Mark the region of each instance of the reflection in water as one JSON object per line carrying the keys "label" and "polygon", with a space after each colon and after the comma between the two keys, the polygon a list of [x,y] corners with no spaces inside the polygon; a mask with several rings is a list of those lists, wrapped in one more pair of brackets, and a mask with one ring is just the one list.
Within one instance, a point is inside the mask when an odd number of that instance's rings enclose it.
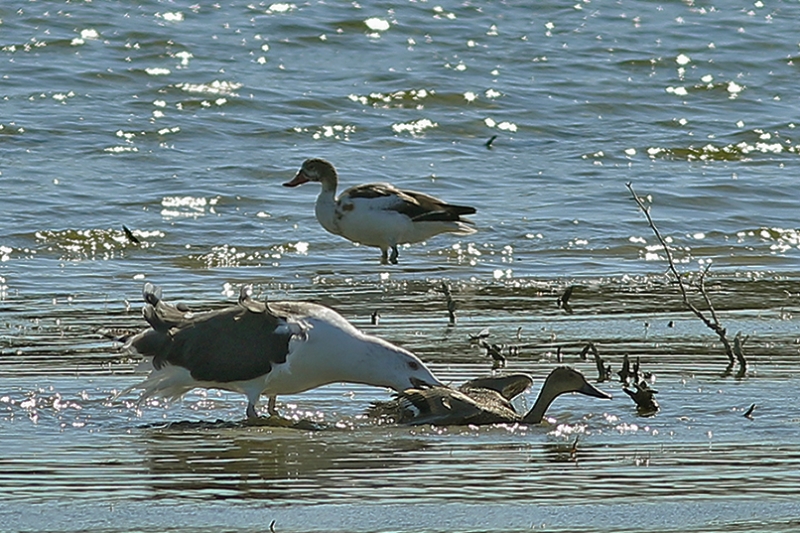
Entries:
{"label": "reflection in water", "polygon": [[380,473],[394,471],[408,453],[422,453],[429,445],[424,439],[407,435],[397,439],[347,431],[310,432],[277,428],[231,427],[225,422],[224,427],[197,429],[169,428],[146,430],[142,433],[143,463],[148,472],[147,479],[156,497],[227,498],[253,498],[287,502],[308,502],[347,499],[347,493],[355,489],[360,491],[387,484]]}
{"label": "reflection in water", "polygon": [[543,428],[500,428],[456,430],[423,428],[418,432],[395,428],[313,432],[256,429],[186,430],[147,430],[140,436],[147,481],[156,497],[266,499],[288,503],[309,502],[354,502],[367,497],[370,501],[461,502],[500,502],[505,501],[570,503],[649,498],[661,498],[790,495],[800,479],[800,446],[782,446],[781,459],[754,461],[753,457],[774,457],[775,445],[750,445],[745,449],[735,444],[716,445],[679,443],[627,444],[591,434],[559,443],[549,442]]}

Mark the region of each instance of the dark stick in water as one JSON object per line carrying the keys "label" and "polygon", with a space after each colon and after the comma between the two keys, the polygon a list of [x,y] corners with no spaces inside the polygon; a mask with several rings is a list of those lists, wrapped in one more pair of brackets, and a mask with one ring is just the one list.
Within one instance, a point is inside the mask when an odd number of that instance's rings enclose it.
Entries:
{"label": "dark stick in water", "polygon": [[628,182],[626,186],[637,204],[644,214],[650,226],[666,254],[670,271],[676,279],[682,295],[684,305],[710,329],[717,334],[724,347],[729,360],[729,364],[726,370],[726,374],[730,372],[738,359],[739,369],[736,377],[745,377],[747,368],[747,363],[743,351],[744,340],[737,334],[738,341],[734,340],[733,347],[727,336],[727,332],[718,319],[716,312],[706,291],[704,281],[711,264],[706,266],[700,274],[698,284],[699,290],[705,301],[711,318],[709,318],[690,301],[688,295],[686,287],[675,265],[670,249],[653,221],[649,209],[634,191],[632,184]]}

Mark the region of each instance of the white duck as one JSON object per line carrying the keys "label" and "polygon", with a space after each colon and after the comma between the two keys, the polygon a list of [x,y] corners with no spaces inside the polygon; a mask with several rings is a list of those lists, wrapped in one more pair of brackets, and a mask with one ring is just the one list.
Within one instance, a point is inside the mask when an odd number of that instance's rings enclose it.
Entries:
{"label": "white duck", "polygon": [[380,248],[382,252],[382,263],[397,263],[399,244],[420,242],[445,232],[463,235],[475,233],[472,221],[460,217],[477,212],[475,208],[448,204],[441,200],[423,193],[399,189],[387,183],[366,184],[349,188],[336,198],[338,175],[333,165],[324,159],[307,159],[295,177],[283,186],[293,187],[309,182],[319,182],[322,188],[316,202],[315,210],[316,218],[327,231],[357,243]]}
{"label": "white duck", "polygon": [[258,417],[255,406],[262,394],[269,396],[269,415],[276,414],[275,397],[279,394],[294,394],[334,382],[349,382],[389,388],[398,391],[411,387],[432,386],[441,384],[423,362],[410,352],[377,337],[364,334],[331,308],[308,302],[261,302],[250,299],[243,288],[237,304],[217,310],[194,313],[182,304],[174,305],[163,302],[160,290],[148,282],[144,288],[144,317],[151,327],[144,332],[117,338],[125,343],[124,350],[144,356],[153,366],[148,378],[126,390],[142,389],[140,401],[153,397],[176,399],[195,388],[215,388],[242,393],[248,398],[247,417]]}

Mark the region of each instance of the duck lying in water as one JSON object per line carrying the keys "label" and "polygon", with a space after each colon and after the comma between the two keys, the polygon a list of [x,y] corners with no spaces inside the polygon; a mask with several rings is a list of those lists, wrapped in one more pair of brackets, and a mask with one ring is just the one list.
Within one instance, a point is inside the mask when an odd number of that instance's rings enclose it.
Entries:
{"label": "duck lying in water", "polygon": [[506,376],[480,378],[466,382],[457,389],[444,386],[406,389],[400,393],[391,401],[374,403],[367,415],[386,422],[414,425],[432,424],[441,426],[450,425],[485,425],[503,423],[537,424],[541,422],[548,408],[557,397],[568,392],[576,392],[597,398],[610,399],[610,395],[598,389],[588,382],[580,372],[567,366],[561,366],[553,370],[546,379],[533,407],[524,415],[518,414],[510,401],[529,387],[534,380],[526,374],[513,374]]}

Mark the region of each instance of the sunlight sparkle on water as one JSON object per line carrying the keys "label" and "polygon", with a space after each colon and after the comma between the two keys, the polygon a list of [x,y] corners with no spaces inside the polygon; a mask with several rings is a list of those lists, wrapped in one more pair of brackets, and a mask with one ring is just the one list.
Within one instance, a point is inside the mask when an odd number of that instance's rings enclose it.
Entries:
{"label": "sunlight sparkle on water", "polygon": [[171,22],[180,22],[184,20],[184,15],[180,12],[168,12],[161,14],[156,14],[156,17],[159,17],[166,21]]}
{"label": "sunlight sparkle on water", "polygon": [[269,6],[266,12],[269,13],[286,13],[296,9],[297,6],[295,4],[287,3],[274,3]]}
{"label": "sunlight sparkle on water", "polygon": [[178,58],[180,61],[181,66],[187,66],[189,62],[189,58],[190,59],[194,57],[190,52],[186,51],[182,51],[175,54],[174,57]]}
{"label": "sunlight sparkle on water", "polygon": [[684,87],[673,87],[671,86],[666,88],[666,92],[672,94],[674,94],[678,96],[684,96],[688,95],[688,90]]}
{"label": "sunlight sparkle on water", "polygon": [[426,129],[438,127],[438,123],[433,122],[427,118],[407,123],[392,124],[392,130],[396,133],[409,133],[413,136],[421,136]]}
{"label": "sunlight sparkle on water", "polygon": [[732,81],[728,83],[727,90],[730,94],[731,99],[735,98],[738,94],[744,90],[744,86],[740,85]]}
{"label": "sunlight sparkle on water", "polygon": [[[336,124],[331,126],[325,125],[322,126],[312,134],[312,138],[316,140],[324,138],[330,138],[340,140],[349,140],[349,135],[357,129],[354,125],[348,125]],[[300,131],[308,131],[301,128]]]}
{"label": "sunlight sparkle on water", "polygon": [[584,424],[558,424],[553,431],[549,432],[549,434],[555,437],[563,438],[578,434],[587,434],[587,426]]}
{"label": "sunlight sparkle on water", "polygon": [[80,32],[80,37],[75,37],[71,42],[71,46],[77,46],[85,44],[85,40],[95,40],[99,39],[99,34],[96,30],[92,29],[85,29]]}
{"label": "sunlight sparkle on water", "polygon": [[[197,217],[205,215],[206,207],[216,205],[218,198],[209,199],[184,196],[186,197],[164,197],[161,202],[163,208],[160,215],[165,218],[186,217]],[[210,210],[213,214],[213,206]]]}
{"label": "sunlight sparkle on water", "polygon": [[113,153],[134,152],[138,152],[138,148],[131,146],[112,146],[114,147],[108,147],[104,148],[105,152]]}
{"label": "sunlight sparkle on water", "polygon": [[375,17],[373,17],[364,21],[365,25],[374,32],[387,31],[390,27],[390,23],[386,20]]}
{"label": "sunlight sparkle on water", "polygon": [[215,80],[209,83],[192,84],[190,83],[180,83],[175,86],[186,92],[193,93],[220,95],[235,95],[234,91],[242,87],[242,83]]}
{"label": "sunlight sparkle on water", "polygon": [[498,123],[493,119],[488,116],[483,122],[489,127],[507,131],[516,132],[517,128],[516,124],[506,121]]}

